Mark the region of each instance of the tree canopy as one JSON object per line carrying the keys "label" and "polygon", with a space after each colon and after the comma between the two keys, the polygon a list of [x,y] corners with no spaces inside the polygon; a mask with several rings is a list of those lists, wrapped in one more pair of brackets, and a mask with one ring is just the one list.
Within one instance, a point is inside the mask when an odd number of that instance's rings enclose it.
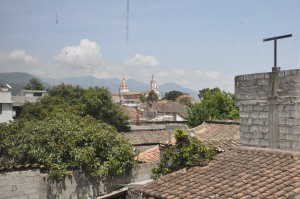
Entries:
{"label": "tree canopy", "polygon": [[209,119],[215,119],[219,120],[228,119],[237,119],[239,118],[239,114],[238,107],[234,105],[234,94],[232,94],[228,92],[222,91],[218,88],[208,89],[210,88],[207,88],[200,90],[198,95],[201,100],[201,102],[197,104],[193,105],[189,111],[188,122],[190,127],[194,127],[200,124]]}
{"label": "tree canopy", "polygon": [[161,161],[156,168],[152,169],[153,179],[159,177],[187,167],[198,166],[203,166],[207,164],[213,157],[216,153],[216,150],[214,148],[210,148],[206,146],[200,141],[194,137],[190,137],[184,130],[180,129],[181,130],[176,130],[175,134],[176,144],[165,148],[163,151],[163,157]]}
{"label": "tree canopy", "polygon": [[146,102],[149,104],[153,103],[157,101],[159,97],[155,92],[154,90],[151,90],[148,94],[146,98]]}
{"label": "tree canopy", "polygon": [[29,82],[24,88],[26,90],[45,90],[45,88],[41,82],[37,79],[36,78],[32,78]]}
{"label": "tree canopy", "polygon": [[46,170],[49,174],[50,179],[62,180],[65,174],[73,170],[81,170],[85,171],[87,175],[94,177],[107,177],[130,171],[134,164],[133,158],[134,154],[132,147],[113,127],[97,120],[90,116],[79,116],[76,109],[71,109],[63,106],[56,107],[42,119],[32,118],[22,118],[10,123],[0,123],[0,167],[4,167],[8,168],[13,166],[37,163],[45,166]]}
{"label": "tree canopy", "polygon": [[174,91],[167,92],[165,93],[164,98],[164,99],[169,100],[173,100],[174,101],[180,96],[184,94],[185,93],[183,93],[180,91],[172,90]]}
{"label": "tree canopy", "polygon": [[113,103],[111,95],[107,89],[103,88],[96,87],[92,87],[85,89],[79,86],[61,84],[56,86],[49,90],[48,95],[43,97],[41,100],[35,103],[27,103],[22,107],[21,118],[32,118],[41,119],[45,118],[48,114],[50,112],[58,106],[63,106],[68,107],[75,110],[75,113],[81,116],[85,116],[89,115],[98,120],[102,121],[115,127],[119,130],[125,130],[128,123],[128,116],[125,115],[117,104]]}

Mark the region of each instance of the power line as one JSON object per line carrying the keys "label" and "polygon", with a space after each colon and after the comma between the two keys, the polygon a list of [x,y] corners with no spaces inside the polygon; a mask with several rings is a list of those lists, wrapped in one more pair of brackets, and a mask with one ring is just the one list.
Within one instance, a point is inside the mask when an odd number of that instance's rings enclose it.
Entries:
{"label": "power line", "polygon": [[126,39],[127,45],[128,47],[129,33],[129,0],[127,0],[127,11],[126,26]]}

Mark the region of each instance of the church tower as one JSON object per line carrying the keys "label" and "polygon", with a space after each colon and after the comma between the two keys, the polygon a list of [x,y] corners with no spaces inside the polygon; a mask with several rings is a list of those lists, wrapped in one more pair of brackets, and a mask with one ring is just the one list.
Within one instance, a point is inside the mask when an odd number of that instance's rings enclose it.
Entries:
{"label": "church tower", "polygon": [[126,84],[126,79],[125,76],[122,80],[121,84],[119,86],[119,91],[120,93],[129,92],[129,88],[127,82]]}
{"label": "church tower", "polygon": [[153,90],[158,96],[160,96],[159,93],[158,87],[155,78],[154,80],[154,76],[152,73],[152,78],[150,82],[150,87],[149,91]]}

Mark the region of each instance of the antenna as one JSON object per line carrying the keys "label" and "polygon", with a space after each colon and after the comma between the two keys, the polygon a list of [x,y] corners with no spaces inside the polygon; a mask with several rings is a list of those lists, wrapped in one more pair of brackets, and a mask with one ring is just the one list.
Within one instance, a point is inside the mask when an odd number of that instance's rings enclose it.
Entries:
{"label": "antenna", "polygon": [[278,68],[277,65],[277,39],[281,39],[285,38],[292,37],[292,34],[287,34],[289,35],[285,35],[273,37],[269,38],[263,39],[263,42],[274,40],[274,68],[273,66],[272,71],[274,71],[275,72],[280,70],[279,66]]}
{"label": "antenna", "polygon": [[90,81],[92,82],[90,83],[91,85],[92,88],[92,83],[93,85],[92,80],[93,76],[92,75],[92,67],[97,65],[90,64],[86,64],[91,67],[91,77],[90,75],[91,79]]}

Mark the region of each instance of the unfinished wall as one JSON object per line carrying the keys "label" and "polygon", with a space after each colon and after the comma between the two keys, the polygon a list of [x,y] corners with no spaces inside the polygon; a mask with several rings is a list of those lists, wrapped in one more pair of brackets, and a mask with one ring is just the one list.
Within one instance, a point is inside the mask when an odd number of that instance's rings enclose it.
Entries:
{"label": "unfinished wall", "polygon": [[93,198],[112,191],[124,184],[146,180],[150,179],[152,170],[156,164],[146,163],[145,164],[141,164],[135,169],[133,171],[131,175],[121,175],[113,180],[92,180],[79,171],[70,176],[66,177],[64,181],[56,183],[47,180],[47,175],[40,173],[39,169],[24,171],[9,172],[0,174],[0,199],[22,199],[26,198],[31,199],[65,199]]}
{"label": "unfinished wall", "polygon": [[279,148],[285,150],[300,151],[300,70],[296,70],[290,70],[275,72],[255,74],[243,75],[235,77],[235,89],[236,99],[235,103],[239,106],[240,114],[241,145],[275,148]]}

